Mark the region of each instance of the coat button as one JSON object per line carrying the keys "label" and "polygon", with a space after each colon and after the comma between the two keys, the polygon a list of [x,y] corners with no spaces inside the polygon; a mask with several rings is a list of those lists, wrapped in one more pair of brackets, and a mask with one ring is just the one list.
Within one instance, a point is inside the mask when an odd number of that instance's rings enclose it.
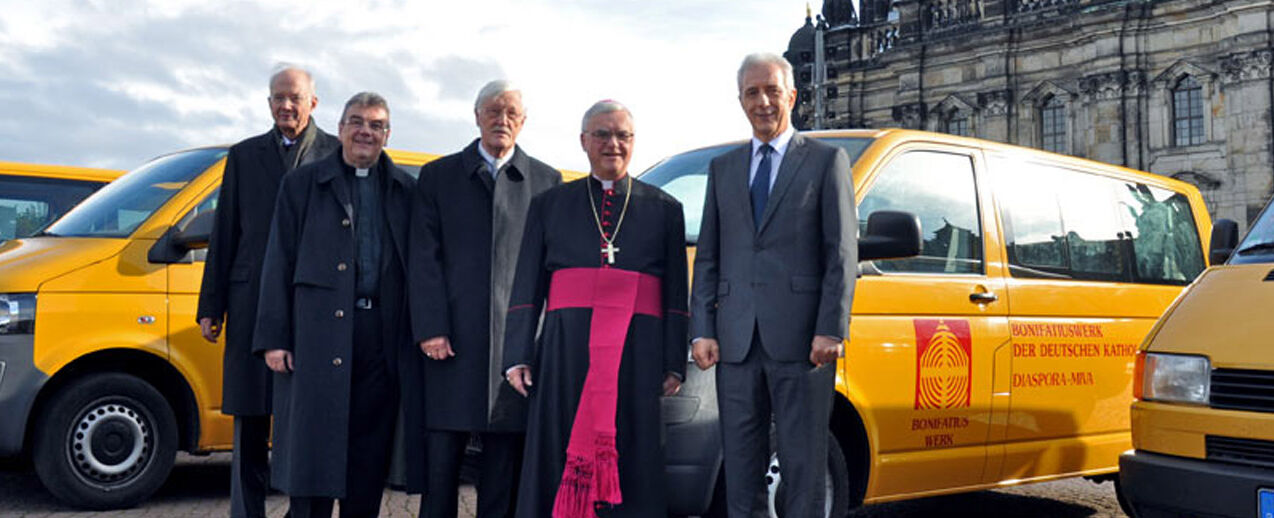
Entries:
{"label": "coat button", "polygon": [[335,366],[340,366],[342,363],[342,359],[338,357],[332,360],[332,365]]}
{"label": "coat button", "polygon": [[338,318],[343,318],[344,314],[343,310],[336,310],[335,313],[335,317]]}
{"label": "coat button", "polygon": [[346,263],[342,262],[337,265],[337,270],[339,271],[343,271],[347,270],[348,267]]}
{"label": "coat button", "polygon": [[341,220],[341,226],[345,227],[349,227],[351,224],[351,220],[347,218]]}

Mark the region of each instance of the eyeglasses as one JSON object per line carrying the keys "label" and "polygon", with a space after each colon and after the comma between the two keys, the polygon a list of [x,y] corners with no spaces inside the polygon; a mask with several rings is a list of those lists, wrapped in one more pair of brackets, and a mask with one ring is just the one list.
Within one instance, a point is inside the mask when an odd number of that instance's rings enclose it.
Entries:
{"label": "eyeglasses", "polygon": [[514,108],[503,109],[497,108],[489,108],[481,111],[483,116],[489,119],[496,119],[502,117],[506,117],[512,120],[519,120],[524,117],[524,113]]}
{"label": "eyeglasses", "polygon": [[609,141],[612,137],[616,139],[620,142],[629,142],[633,140],[635,134],[631,132],[622,130],[613,132],[609,130],[595,130],[588,133],[590,135],[594,138],[604,141]]}
{"label": "eyeglasses", "polygon": [[379,120],[371,121],[366,121],[358,117],[351,117],[340,124],[351,126],[355,128],[366,128],[374,133],[384,133],[389,130],[389,126],[388,122]]}

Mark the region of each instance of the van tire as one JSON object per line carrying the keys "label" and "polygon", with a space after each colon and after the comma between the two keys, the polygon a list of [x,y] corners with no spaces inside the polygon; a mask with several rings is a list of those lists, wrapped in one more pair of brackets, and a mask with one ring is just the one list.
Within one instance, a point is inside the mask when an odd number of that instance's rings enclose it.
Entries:
{"label": "van tire", "polygon": [[165,399],[153,386],[134,376],[118,373],[93,374],[72,382],[52,395],[37,419],[33,441],[33,461],[36,473],[45,487],[59,500],[76,507],[95,510],[106,510],[132,507],[150,497],[167,479],[175,460],[177,437],[177,426],[173,411]]}
{"label": "van tire", "polygon": [[[827,437],[827,480],[830,484],[830,505],[827,509],[826,518],[842,518],[849,514],[851,495],[851,481],[847,462],[840,444],[834,435],[829,430]],[[784,489],[781,482],[774,488],[768,483],[759,496],[754,509],[761,508],[755,515],[755,518],[785,518],[770,505],[771,502],[781,500]],[[717,481],[710,507],[703,517],[726,517],[725,483],[724,471]],[[771,463],[766,467],[777,466],[775,432],[771,429],[770,453]]]}

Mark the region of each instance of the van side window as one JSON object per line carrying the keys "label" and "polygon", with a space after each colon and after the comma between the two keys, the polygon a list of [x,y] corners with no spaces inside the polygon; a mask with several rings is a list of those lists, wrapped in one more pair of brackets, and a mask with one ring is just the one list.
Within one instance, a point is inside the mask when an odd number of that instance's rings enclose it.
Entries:
{"label": "van side window", "polygon": [[1122,188],[1118,190],[1121,205],[1125,210],[1126,226],[1131,233],[1136,262],[1135,279],[1140,282],[1176,284],[1185,284],[1193,280],[1205,267],[1199,236],[1188,199],[1181,193],[1142,184],[1122,182]]}
{"label": "van side window", "polygon": [[978,274],[984,272],[982,236],[972,160],[968,155],[930,151],[910,151],[893,158],[881,171],[858,207],[860,234],[865,232],[867,218],[876,210],[903,210],[917,214],[920,219],[924,238],[923,247],[919,256],[902,259],[875,261],[875,267],[884,272],[939,273],[944,274]]}
{"label": "van side window", "polygon": [[1006,248],[1011,274],[1016,277],[1166,284],[1185,284],[1203,269],[1202,253],[1188,200],[1171,191],[1057,166],[993,157],[998,202],[1006,236]]}
{"label": "van side window", "polygon": [[[178,222],[176,227],[183,232],[193,219],[200,214],[216,209],[220,189],[219,187],[209,194],[197,205],[182,217]],[[205,261],[207,253],[207,248],[191,250],[188,255],[193,262],[201,262]]]}

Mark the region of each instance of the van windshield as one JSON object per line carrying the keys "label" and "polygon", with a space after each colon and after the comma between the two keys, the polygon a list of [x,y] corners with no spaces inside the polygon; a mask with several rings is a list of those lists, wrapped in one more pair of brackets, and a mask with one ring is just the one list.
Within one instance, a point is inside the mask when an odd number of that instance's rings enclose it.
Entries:
{"label": "van windshield", "polygon": [[[642,181],[660,188],[678,200],[682,205],[685,218],[686,238],[689,243],[697,242],[705,198],[709,163],[713,159],[740,144],[728,144],[690,151],[669,157],[642,173],[639,177]],[[852,165],[874,139],[868,138],[840,138],[819,138],[823,142],[840,147],[846,151]]]}
{"label": "van windshield", "polygon": [[38,235],[45,236],[88,237],[127,237],[167,201],[201,173],[228,153],[226,148],[202,148],[168,155],[155,159],[102,188]]}
{"label": "van windshield", "polygon": [[1231,264],[1270,263],[1274,262],[1274,212],[1268,204],[1258,217],[1226,263]]}

